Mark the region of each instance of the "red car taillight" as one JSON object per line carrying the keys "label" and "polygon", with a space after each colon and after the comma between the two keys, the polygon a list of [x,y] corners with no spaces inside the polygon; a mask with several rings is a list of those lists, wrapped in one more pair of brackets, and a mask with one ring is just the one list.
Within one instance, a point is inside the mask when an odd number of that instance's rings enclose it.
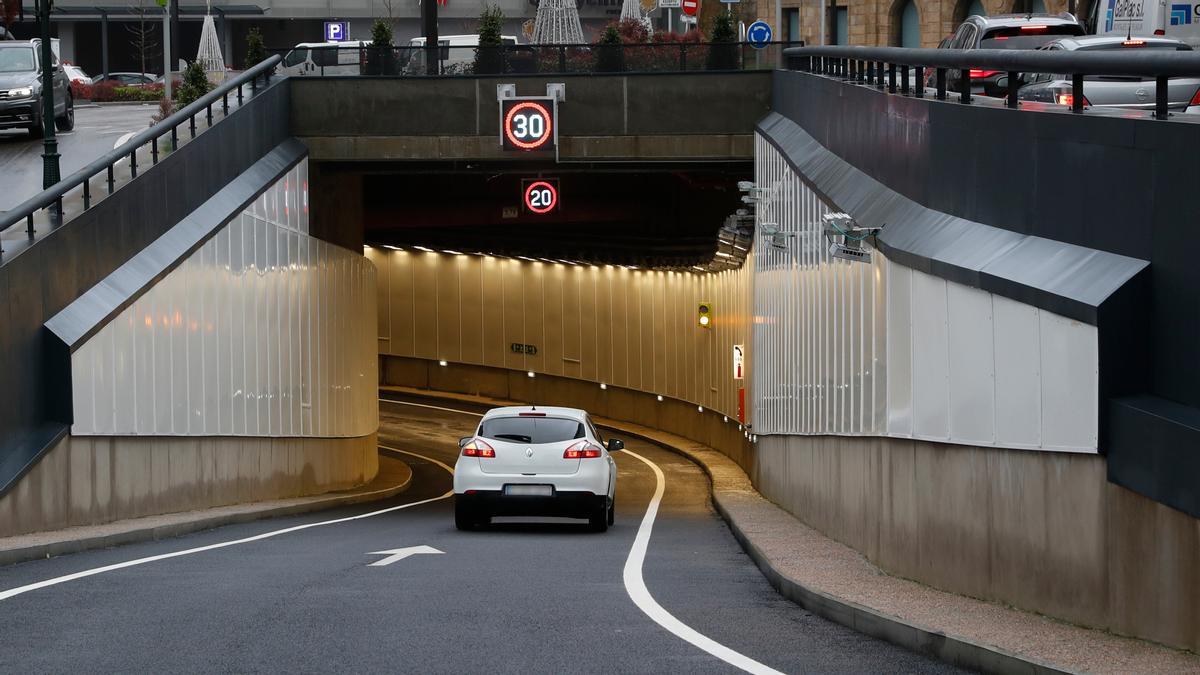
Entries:
{"label": "red car taillight", "polygon": [[[1055,103],[1069,107],[1074,105],[1074,97],[1072,93],[1055,93]],[[1085,107],[1089,107],[1090,103],[1085,96],[1081,104]]]}
{"label": "red car taillight", "polygon": [[1002,71],[994,70],[970,69],[968,72],[970,78],[975,79],[989,77],[1000,73]]}
{"label": "red car taillight", "polygon": [[474,439],[463,447],[462,455],[470,457],[491,458],[495,458],[495,451],[490,445],[479,439]]}
{"label": "red car taillight", "polygon": [[1200,106],[1200,89],[1197,89],[1196,93],[1192,97],[1188,105],[1191,106]]}
{"label": "red car taillight", "polygon": [[563,458],[568,459],[597,458],[601,456],[602,449],[599,447],[585,440],[574,444],[570,446],[564,451]]}

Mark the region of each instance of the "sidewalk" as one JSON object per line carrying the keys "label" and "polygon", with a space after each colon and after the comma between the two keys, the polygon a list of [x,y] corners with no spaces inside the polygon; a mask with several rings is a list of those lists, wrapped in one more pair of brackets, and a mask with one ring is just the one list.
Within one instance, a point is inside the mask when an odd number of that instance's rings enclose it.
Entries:
{"label": "sidewalk", "polygon": [[407,490],[411,483],[412,471],[406,463],[389,455],[381,454],[379,460],[379,472],[373,481],[353,490],[306,497],[258,502],[124,520],[95,526],[83,526],[0,539],[0,566],[94,549],[105,548],[129,543],[173,537],[202,530],[267,518],[294,515],[392,497]]}
{"label": "sidewalk", "polygon": [[[1113,673],[1200,673],[1200,655],[1056,621],[1036,614],[945,592],[884,573],[851,548],[827,538],[761,496],[738,465],[720,452],[680,437],[631,423],[595,418],[602,425],[656,444],[694,460],[711,476],[713,504],[770,583],[783,595],[816,614],[862,632],[958,665],[993,673],[1041,673],[1064,672]],[[381,387],[387,391],[471,404],[511,405],[515,402],[401,387]]]}

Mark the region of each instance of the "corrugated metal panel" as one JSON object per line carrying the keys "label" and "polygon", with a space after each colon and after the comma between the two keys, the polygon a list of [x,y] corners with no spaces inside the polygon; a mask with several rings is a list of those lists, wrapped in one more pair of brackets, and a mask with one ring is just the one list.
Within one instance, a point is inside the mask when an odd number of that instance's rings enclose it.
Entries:
{"label": "corrugated metal panel", "polygon": [[105,434],[296,436],[360,436],[374,431],[377,421],[375,321],[376,283],[373,265],[351,252],[307,236],[307,215],[302,207],[307,167],[303,161],[128,307],[118,314],[72,353],[75,435]]}

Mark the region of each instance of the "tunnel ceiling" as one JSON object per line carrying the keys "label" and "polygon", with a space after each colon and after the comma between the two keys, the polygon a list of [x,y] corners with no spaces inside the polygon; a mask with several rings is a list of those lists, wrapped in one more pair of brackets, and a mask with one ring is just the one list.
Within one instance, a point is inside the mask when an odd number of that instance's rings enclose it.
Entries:
{"label": "tunnel ceiling", "polygon": [[[452,250],[538,258],[670,268],[684,268],[711,262],[718,248],[718,234],[726,218],[743,206],[736,182],[751,179],[752,167],[749,163],[728,163],[704,166],[632,166],[594,165],[529,167],[471,165],[414,167],[406,165],[403,170],[372,168],[364,169],[364,219],[367,244]],[[554,212],[540,216],[522,209],[523,181],[538,177],[559,179],[560,207]]]}

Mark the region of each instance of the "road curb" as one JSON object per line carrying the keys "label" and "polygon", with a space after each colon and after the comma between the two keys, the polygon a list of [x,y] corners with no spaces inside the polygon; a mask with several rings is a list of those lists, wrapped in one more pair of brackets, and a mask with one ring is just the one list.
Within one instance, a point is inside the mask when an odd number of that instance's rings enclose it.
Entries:
{"label": "road curb", "polygon": [[[374,491],[327,496],[300,503],[212,515],[200,511],[195,519],[174,523],[144,527],[110,534],[98,535],[4,550],[0,550],[0,567],[13,564],[91,550],[107,548],[133,543],[170,538],[223,526],[276,517],[295,515],[389,498],[405,492],[411,485],[413,474],[410,467],[402,483]],[[389,452],[389,458],[407,465]]]}
{"label": "road curb", "polygon": [[[778,565],[755,544],[732,504],[736,498],[749,494],[755,499],[770,503],[755,490],[724,489],[719,483],[723,480],[704,454],[674,445],[655,435],[644,433],[615,420],[597,418],[597,424],[649,443],[684,457],[701,467],[709,479],[714,506],[737,540],[768,581],[780,594],[814,614],[862,633],[954,665],[1000,675],[1046,675],[1070,672],[1046,663],[902,619],[806,586],[783,572]],[[393,391],[446,402],[493,404],[492,400],[459,394],[440,395],[436,392],[403,388],[384,388]],[[732,460],[715,450],[706,447],[705,451],[713,453],[733,465]]]}

